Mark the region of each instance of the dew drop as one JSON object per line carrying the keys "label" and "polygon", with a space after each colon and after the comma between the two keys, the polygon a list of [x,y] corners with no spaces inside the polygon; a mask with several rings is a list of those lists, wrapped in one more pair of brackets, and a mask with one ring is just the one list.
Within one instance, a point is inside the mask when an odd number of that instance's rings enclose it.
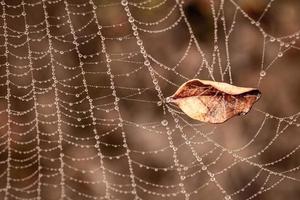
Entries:
{"label": "dew drop", "polygon": [[144,65],[149,66],[150,66],[150,63],[147,59],[144,63]]}
{"label": "dew drop", "polygon": [[231,197],[228,195],[226,195],[225,198],[225,200],[231,200]]}
{"label": "dew drop", "polygon": [[260,73],[261,78],[262,77],[266,76],[266,71],[262,70]]}
{"label": "dew drop", "polygon": [[161,123],[163,126],[167,126],[168,125],[168,121],[166,120],[162,120]]}
{"label": "dew drop", "polygon": [[129,17],[129,19],[128,19],[130,23],[133,23],[134,22],[134,18],[133,17]]}
{"label": "dew drop", "polygon": [[166,103],[171,103],[172,101],[172,97],[167,97],[165,100]]}
{"label": "dew drop", "polygon": [[140,40],[137,40],[137,43],[140,47],[143,43],[142,40],[138,39]]}
{"label": "dew drop", "polygon": [[122,0],[121,3],[121,5],[126,6],[128,5],[128,1],[126,0]]}
{"label": "dew drop", "polygon": [[282,57],[283,55],[282,51],[281,53],[280,51],[278,54],[278,57]]}
{"label": "dew drop", "polygon": [[247,114],[247,112],[241,112],[241,113],[239,114],[243,116]]}

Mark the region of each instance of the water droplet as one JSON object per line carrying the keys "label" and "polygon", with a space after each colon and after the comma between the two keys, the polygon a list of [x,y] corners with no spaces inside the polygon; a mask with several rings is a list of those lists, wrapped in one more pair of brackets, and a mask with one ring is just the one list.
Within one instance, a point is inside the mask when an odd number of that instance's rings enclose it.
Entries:
{"label": "water droplet", "polygon": [[140,40],[137,40],[137,43],[140,47],[143,43],[142,40],[138,39]]}
{"label": "water droplet", "polygon": [[129,17],[129,19],[128,19],[130,23],[133,23],[134,22],[134,18],[133,17]]}
{"label": "water droplet", "polygon": [[166,103],[168,103],[172,102],[172,97],[167,97],[165,100]]}
{"label": "water droplet", "polygon": [[262,70],[260,73],[261,78],[262,77],[266,76],[266,71]]}
{"label": "water droplet", "polygon": [[225,200],[231,200],[231,197],[228,195],[226,195],[225,198]]}
{"label": "water droplet", "polygon": [[120,5],[127,6],[128,2],[127,0],[122,0],[121,3],[122,4]]}
{"label": "water droplet", "polygon": [[282,57],[283,55],[282,51],[281,53],[280,51],[278,54],[278,57]]}
{"label": "water droplet", "polygon": [[168,121],[166,120],[162,120],[161,123],[163,126],[167,126],[168,125]]}
{"label": "water droplet", "polygon": [[149,66],[150,66],[150,63],[147,59],[144,63],[144,65]]}
{"label": "water droplet", "polygon": [[137,26],[133,25],[132,28],[132,30],[137,30]]}
{"label": "water droplet", "polygon": [[247,114],[247,112],[241,112],[241,113],[239,114],[243,116]]}

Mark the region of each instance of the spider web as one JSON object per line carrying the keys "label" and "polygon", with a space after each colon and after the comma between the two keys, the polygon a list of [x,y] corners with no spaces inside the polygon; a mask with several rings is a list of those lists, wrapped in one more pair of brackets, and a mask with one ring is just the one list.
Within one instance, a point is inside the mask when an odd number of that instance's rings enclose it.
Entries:
{"label": "spider web", "polygon": [[[295,30],[282,34],[280,29],[274,36],[264,27],[265,19],[272,20],[270,13],[275,8],[284,10],[285,4],[275,5],[278,1],[239,1],[235,0],[199,1],[211,18],[199,22],[190,16],[189,3],[177,0],[109,1],[34,0],[30,1],[18,0],[10,1],[1,0],[1,63],[0,76],[1,84],[0,199],[182,199],[296,199],[299,186],[299,112],[291,113],[299,107],[291,100],[281,101],[281,99],[292,99],[297,102],[295,86],[299,85],[296,68],[279,66],[290,62],[280,63],[285,57],[298,55],[299,32]],[[177,107],[165,101],[182,83],[193,78],[208,79],[252,87],[257,85],[262,91],[263,97],[248,115],[235,118],[221,125],[211,125],[190,120]],[[256,45],[261,51],[256,53],[256,62],[246,62]],[[255,18],[249,11],[249,5],[262,7]],[[207,23],[210,29],[203,30]]]}

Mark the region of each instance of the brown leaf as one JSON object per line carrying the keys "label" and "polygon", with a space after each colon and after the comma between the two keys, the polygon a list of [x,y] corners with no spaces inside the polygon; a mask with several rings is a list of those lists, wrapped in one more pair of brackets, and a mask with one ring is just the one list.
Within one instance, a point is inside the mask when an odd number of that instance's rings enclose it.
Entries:
{"label": "brown leaf", "polygon": [[259,90],[254,88],[239,87],[222,82],[217,82],[206,80],[193,79],[188,81],[179,87],[175,94],[170,97],[170,102],[177,104],[182,111],[190,117],[197,120],[204,122],[215,123],[222,123],[236,115],[248,113],[254,103],[260,98],[261,94]]}

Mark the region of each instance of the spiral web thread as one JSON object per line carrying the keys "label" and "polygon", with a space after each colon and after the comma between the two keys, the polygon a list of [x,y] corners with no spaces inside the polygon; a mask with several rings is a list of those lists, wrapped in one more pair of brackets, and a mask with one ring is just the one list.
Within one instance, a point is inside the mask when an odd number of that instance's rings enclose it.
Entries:
{"label": "spiral web thread", "polygon": [[[202,49],[185,14],[184,3],[178,0],[112,1],[75,1],[65,0],[15,1],[1,0],[1,90],[0,199],[194,199],[205,198],[208,194],[215,199],[259,199],[287,183],[294,190],[299,189],[299,160],[297,138],[299,112],[286,117],[279,117],[254,107],[250,115],[240,120],[246,121],[256,117],[255,125],[251,127],[252,135],[247,141],[234,148],[227,146],[217,138],[224,133],[218,127],[191,121],[177,108],[166,101],[166,97],[174,92],[178,86],[189,79],[202,77],[213,80],[235,83],[235,66],[231,64],[230,45],[231,36],[236,30],[237,19],[242,19],[258,32],[263,42],[263,47],[260,72],[255,75],[257,87],[261,86],[275,62],[280,59],[290,50],[299,50],[296,44],[299,37],[298,32],[280,38],[269,35],[261,26],[260,22],[272,6],[274,0],[269,2],[258,20],[252,19],[235,0],[209,1],[209,8],[213,17],[214,34],[213,39],[214,47],[210,61]],[[183,35],[184,50],[178,55],[156,55],[153,45],[171,45],[163,48],[177,48],[170,44],[170,38],[163,36],[170,33]],[[288,149],[272,160],[263,160],[263,155],[283,140],[291,129],[294,140]],[[267,63],[265,57],[270,43],[279,46],[277,54]],[[197,54],[195,63],[188,67],[185,62],[190,59],[190,54]],[[244,182],[233,183],[241,175],[242,170],[246,173]],[[230,23],[226,14],[226,6],[233,10]],[[290,164],[286,167],[276,168],[286,162]],[[166,64],[168,59],[163,57],[169,57],[172,64]],[[272,132],[264,133],[267,126]],[[260,146],[254,148],[256,142],[260,142]],[[266,133],[265,140],[259,138]],[[179,32],[178,26],[186,32]],[[224,37],[218,35],[223,31]]]}

